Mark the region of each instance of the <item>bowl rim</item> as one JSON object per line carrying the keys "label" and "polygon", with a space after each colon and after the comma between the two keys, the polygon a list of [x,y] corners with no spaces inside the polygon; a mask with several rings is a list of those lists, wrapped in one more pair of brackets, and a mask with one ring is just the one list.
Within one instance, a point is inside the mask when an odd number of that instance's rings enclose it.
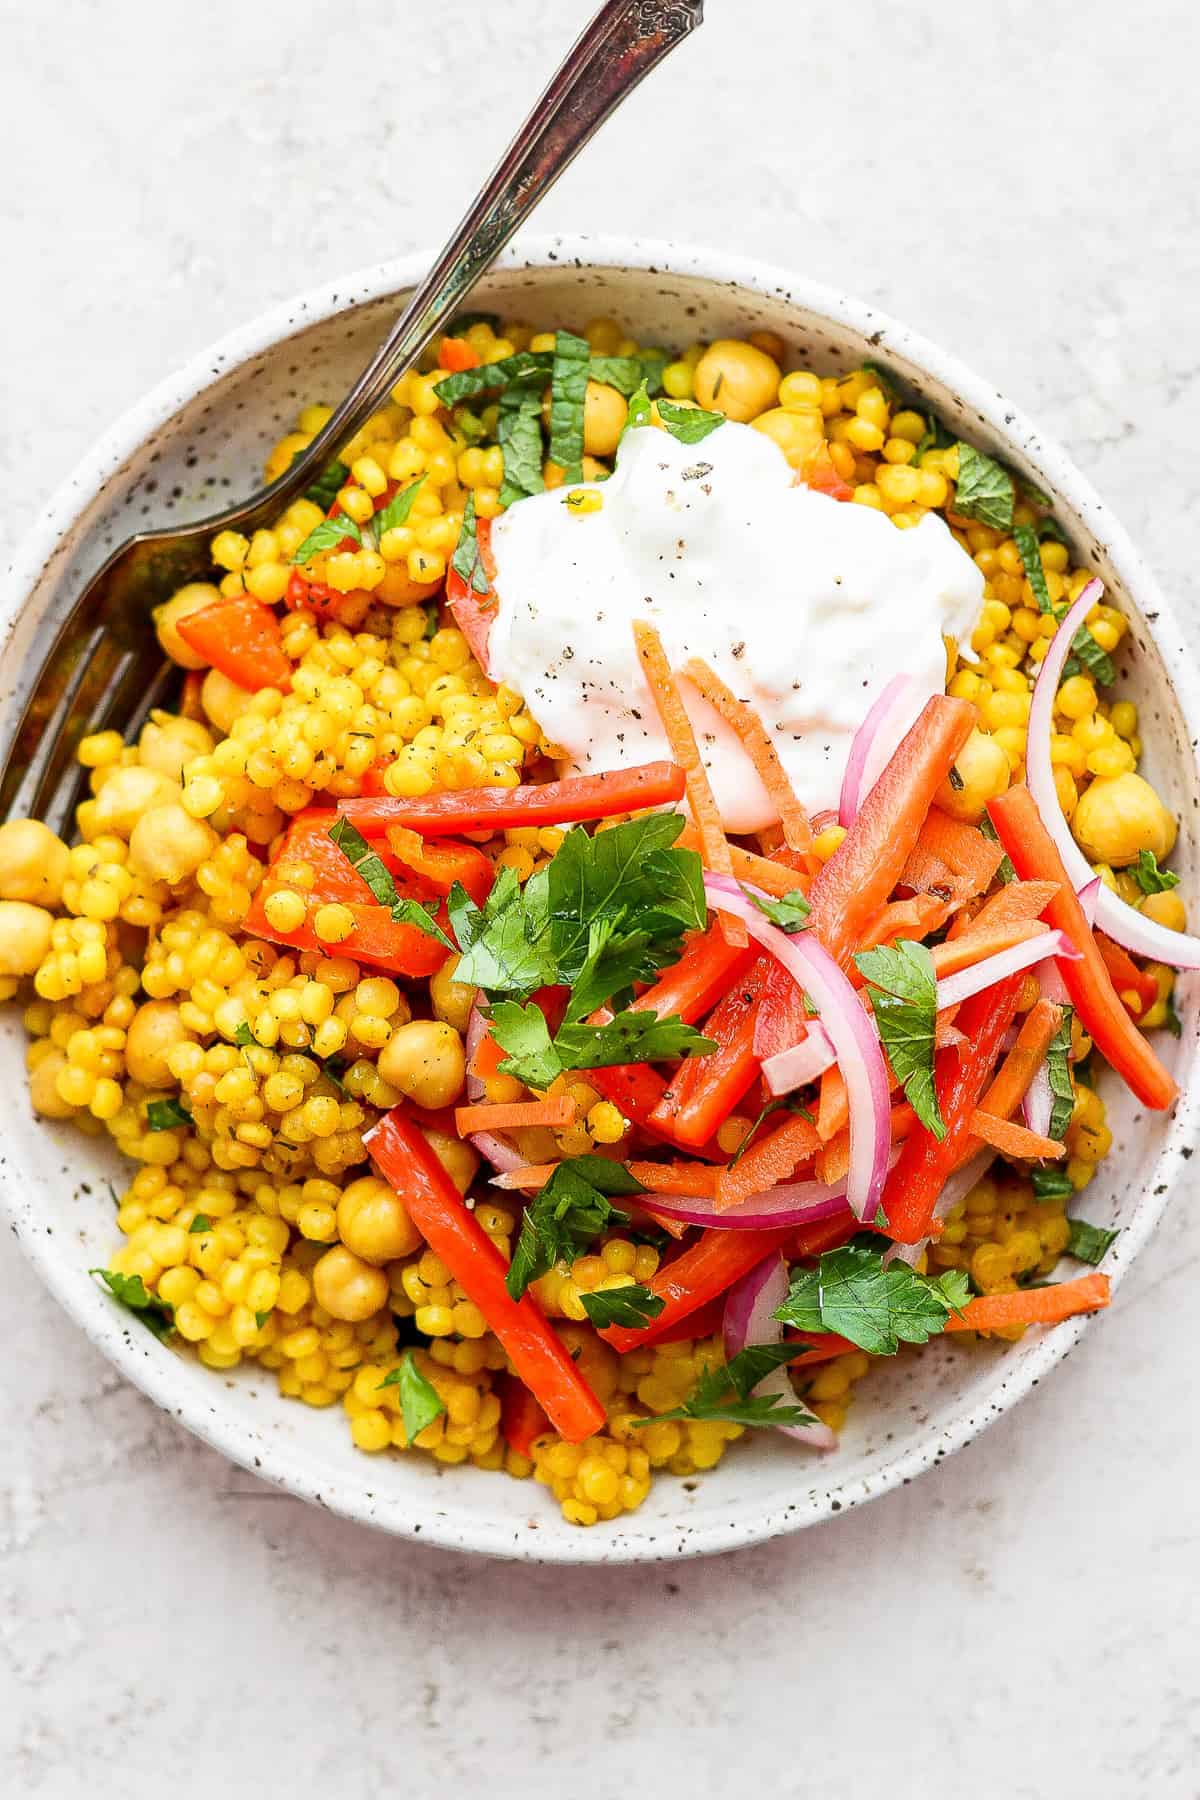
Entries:
{"label": "bowl rim", "polygon": [[[341,1490],[301,1450],[262,1437],[215,1405],[193,1401],[177,1381],[172,1359],[145,1354],[96,1283],[94,1304],[82,1304],[77,1271],[67,1269],[56,1240],[32,1229],[18,1202],[19,1178],[8,1156],[0,1160],[0,1198],[14,1234],[46,1285],[97,1348],[149,1397],[210,1446],[265,1481],[353,1520],[414,1541],[526,1561],[581,1564],[659,1561],[746,1546],[836,1515],[892,1490],[966,1444],[1031,1391],[1078,1343],[1094,1315],[1078,1317],[1046,1333],[999,1374],[983,1405],[964,1400],[924,1437],[890,1454],[881,1449],[872,1472],[852,1480],[797,1486],[794,1504],[735,1504],[721,1519],[658,1523],[653,1533],[625,1530],[620,1520],[598,1530],[558,1537],[519,1530],[502,1520],[457,1519],[432,1489],[422,1516],[409,1499],[379,1491]],[[555,234],[521,237],[492,265],[497,270],[627,269],[668,279],[697,277],[800,306],[912,362],[958,396],[999,437],[1022,445],[1025,453],[1100,543],[1155,640],[1185,644],[1177,618],[1142,556],[1066,452],[954,355],[877,308],[776,266],[713,249],[614,235]],[[58,545],[129,457],[182,406],[240,365],[306,327],[415,284],[425,273],[433,254],[420,250],[373,265],[276,303],[187,360],[118,417],[76,464],[17,547],[0,584],[0,654],[7,651],[17,617]],[[1109,1270],[1114,1290],[1156,1226],[1200,1124],[1200,1084],[1182,1092],[1149,1182],[1123,1235],[1122,1258]],[[1187,652],[1172,662],[1169,678],[1192,741],[1200,737],[1200,675]]]}

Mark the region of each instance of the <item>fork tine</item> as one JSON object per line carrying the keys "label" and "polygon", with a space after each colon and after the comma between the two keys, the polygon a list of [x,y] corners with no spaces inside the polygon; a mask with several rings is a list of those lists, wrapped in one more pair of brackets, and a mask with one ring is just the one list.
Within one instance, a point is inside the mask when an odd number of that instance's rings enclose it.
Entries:
{"label": "fork tine", "polygon": [[129,740],[137,734],[148,713],[169,691],[177,671],[163,661],[156,639],[148,635],[146,643],[134,650],[116,650],[108,638],[88,666],[84,679],[77,687],[67,726],[53,743],[32,800],[31,815],[40,818],[61,835],[71,833],[76,805],[86,796],[87,772],[76,763],[75,753],[81,740],[92,733],[115,727]]}

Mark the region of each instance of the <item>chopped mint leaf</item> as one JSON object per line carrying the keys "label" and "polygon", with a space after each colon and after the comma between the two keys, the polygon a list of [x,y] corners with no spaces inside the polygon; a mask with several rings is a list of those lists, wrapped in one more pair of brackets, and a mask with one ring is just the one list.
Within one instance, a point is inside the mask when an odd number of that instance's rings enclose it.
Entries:
{"label": "chopped mint leaf", "polygon": [[1093,1265],[1099,1264],[1119,1234],[1119,1229],[1099,1228],[1082,1219],[1068,1217],[1070,1236],[1067,1248],[1069,1254],[1077,1259]]}
{"label": "chopped mint leaf", "polygon": [[947,449],[955,443],[953,435],[949,433],[936,415],[932,414],[927,416],[926,431],[916,446],[913,461],[918,464],[927,451],[937,449]]}
{"label": "chopped mint leaf", "polygon": [[590,1322],[598,1329],[614,1325],[637,1329],[649,1325],[664,1309],[665,1301],[639,1282],[580,1294],[579,1298]]}
{"label": "chopped mint leaf", "polygon": [[1116,680],[1116,667],[1110,655],[1097,643],[1088,626],[1084,624],[1079,627],[1072,642],[1072,659],[1085,669],[1099,686],[1112,686]]}
{"label": "chopped mint leaf", "polygon": [[424,472],[396,494],[374,517],[373,523],[378,539],[389,530],[396,529],[406,524],[418,494],[427,478]]}
{"label": "chopped mint leaf", "polygon": [[578,482],[582,476],[584,417],[589,369],[590,349],[587,341],[567,331],[556,331],[551,374],[549,458],[563,469],[565,483]]}
{"label": "chopped mint leaf", "polygon": [[1075,1093],[1069,1058],[1074,1010],[1071,1006],[1064,1006],[1062,1021],[1047,1049],[1046,1068],[1053,1099],[1047,1135],[1057,1141],[1062,1141],[1072,1118],[1075,1100]]}
{"label": "chopped mint leaf", "polygon": [[140,1322],[160,1340],[165,1339],[174,1331],[174,1309],[147,1290],[140,1274],[131,1275],[96,1267],[88,1271],[100,1278],[120,1305],[136,1315]]}
{"label": "chopped mint leaf", "polygon": [[786,933],[791,934],[807,929],[811,908],[808,898],[797,888],[778,898],[760,893],[743,885],[743,892],[769,920]]}
{"label": "chopped mint leaf", "polygon": [[612,356],[592,355],[588,372],[591,379],[613,387],[628,399],[644,385],[649,395],[656,395],[662,392],[662,373],[669,358],[664,351],[651,350],[640,352],[634,356]]}
{"label": "chopped mint leaf", "polygon": [[148,1129],[152,1131],[168,1130],[192,1124],[192,1114],[181,1099],[177,1097],[152,1100],[147,1104],[146,1115]]}
{"label": "chopped mint leaf", "polygon": [[342,515],[335,519],[324,519],[312,530],[297,549],[291,560],[294,566],[306,564],[319,553],[335,550],[348,536],[361,546],[363,540],[360,526],[348,515]]}
{"label": "chopped mint leaf", "polygon": [[727,420],[724,414],[661,398],[656,404],[660,421],[669,433],[681,443],[690,445],[700,442]]}
{"label": "chopped mint leaf", "polygon": [[1179,885],[1180,878],[1174,871],[1160,869],[1155,851],[1143,849],[1139,853],[1137,866],[1131,871],[1141,891],[1147,895],[1171,890]]}
{"label": "chopped mint leaf", "polygon": [[629,1224],[628,1214],[610,1204],[610,1199],[646,1191],[622,1164],[603,1157],[591,1156],[565,1160],[557,1165],[547,1184],[528,1202],[506,1280],[508,1293],[519,1300],[531,1283],[561,1260],[569,1265],[607,1228]]}
{"label": "chopped mint leaf", "polygon": [[681,1407],[636,1422],[640,1427],[662,1420],[702,1420],[730,1422],[754,1428],[815,1423],[815,1415],[798,1401],[790,1404],[779,1394],[754,1395],[753,1390],[769,1373],[805,1352],[803,1343],[750,1346],[725,1363],[713,1366],[703,1371],[690,1397]]}
{"label": "chopped mint leaf", "polygon": [[1031,1179],[1034,1196],[1037,1201],[1042,1202],[1058,1198],[1070,1198],[1074,1192],[1073,1185],[1064,1171],[1052,1166],[1032,1168]]}
{"label": "chopped mint leaf", "polygon": [[937,985],[931,953],[925,945],[901,939],[894,944],[858,954],[854,960],[869,984],[869,995],[883,1046],[899,1081],[920,1122],[941,1142],[946,1132],[934,1083],[934,1053],[937,1007]]}
{"label": "chopped mint leaf", "polygon": [[527,381],[537,377],[544,381],[550,373],[553,360],[551,353],[523,350],[496,362],[477,365],[470,369],[449,374],[437,383],[434,390],[440,403],[447,407],[454,407],[460,402],[480,395],[501,392],[515,382]]}
{"label": "chopped mint leaf", "polygon": [[543,490],[542,381],[535,383],[513,383],[500,397],[497,427],[497,439],[504,456],[504,476],[499,498],[505,508],[516,500]]}
{"label": "chopped mint leaf", "polygon": [[379,1384],[380,1389],[395,1385],[399,1388],[402,1421],[405,1435],[411,1446],[415,1438],[447,1409],[433,1385],[425,1378],[417,1367],[412,1348],[404,1352],[399,1364]]}
{"label": "chopped mint leaf", "polygon": [[478,543],[474,491],[467,498],[461,530],[451,562],[451,568],[475,594],[481,597],[489,596],[492,591]]}
{"label": "chopped mint leaf", "polygon": [[626,421],[621,434],[622,438],[629,430],[651,425],[653,421],[653,413],[647,383],[644,379],[630,396]]}
{"label": "chopped mint leaf", "polygon": [[190,1235],[199,1235],[209,1232],[212,1228],[212,1221],[210,1217],[202,1213],[198,1213],[194,1217],[188,1229]]}
{"label": "chopped mint leaf", "polygon": [[454,945],[426,908],[417,900],[399,895],[390,871],[346,816],[340,814],[327,834],[366,884],[379,904],[387,908],[396,922],[410,925],[453,951]]}
{"label": "chopped mint leaf", "polygon": [[270,1316],[272,1309],[268,1308],[267,1309],[256,1311],[255,1316],[256,1327],[261,1330]]}
{"label": "chopped mint leaf", "polygon": [[1038,536],[1033,527],[1028,525],[1017,525],[1013,530],[1012,534],[1020,555],[1038,610],[1044,614],[1051,614],[1054,610],[1048,588],[1041,558]]}
{"label": "chopped mint leaf", "polygon": [[958,445],[959,467],[955,496],[951,511],[1001,530],[1008,531],[1012,529],[1015,494],[1012,478],[1002,465],[970,445],[960,441]]}
{"label": "chopped mint leaf", "polygon": [[817,1267],[794,1272],[789,1295],[773,1316],[801,1331],[836,1332],[871,1354],[888,1355],[896,1353],[900,1342],[921,1343],[942,1332],[951,1314],[965,1306],[969,1290],[966,1272],[952,1269],[936,1279],[920,1274],[900,1259],[883,1267],[886,1246],[875,1248],[858,1241],[821,1255]]}

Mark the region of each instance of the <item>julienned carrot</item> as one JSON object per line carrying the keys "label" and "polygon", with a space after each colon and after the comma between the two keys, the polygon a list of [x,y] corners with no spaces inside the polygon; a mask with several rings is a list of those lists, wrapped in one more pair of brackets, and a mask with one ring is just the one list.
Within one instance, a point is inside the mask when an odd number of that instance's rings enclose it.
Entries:
{"label": "julienned carrot", "polygon": [[506,1190],[525,1192],[536,1192],[546,1185],[559,1166],[557,1162],[542,1164],[531,1164],[495,1175],[491,1179],[489,1185]]}
{"label": "julienned carrot", "polygon": [[1131,1020],[1116,990],[1057,849],[1046,828],[1027,786],[1019,784],[989,803],[989,814],[1019,877],[1058,882],[1058,891],[1043,911],[1048,924],[1063,931],[1080,955],[1080,961],[1058,960],[1056,965],[1079,1016],[1081,1025],[1104,1057],[1145,1105],[1161,1111],[1172,1105],[1178,1094],[1176,1083]]}
{"label": "julienned carrot", "polygon": [[949,903],[931,894],[918,894],[903,900],[889,902],[865,928],[858,948],[863,951],[888,943],[899,937],[921,942],[945,923],[950,911]]}
{"label": "julienned carrot", "polygon": [[[645,1285],[665,1303],[652,1328],[654,1337],[661,1338],[729,1288],[773,1250],[782,1248],[794,1238],[794,1229],[778,1228],[769,1231],[707,1230],[672,1261],[661,1266]],[[644,1329],[611,1325],[598,1333],[620,1354],[653,1341]]]}
{"label": "julienned carrot", "polygon": [[[637,654],[676,763],[685,773],[688,801],[700,836],[704,865],[713,872],[733,876],[732,861],[720,817],[691,723],[676,684],[659,632],[649,621],[634,620],[633,635]],[[743,923],[722,912],[719,923],[723,934],[729,944],[744,944],[749,940]]]}
{"label": "julienned carrot", "polygon": [[575,1103],[565,1095],[539,1101],[490,1104],[467,1105],[455,1107],[455,1122],[460,1135],[465,1136],[475,1132],[501,1131],[530,1127],[561,1129],[573,1123],[576,1115]]}
{"label": "julienned carrot", "polygon": [[848,1096],[845,1081],[839,1068],[834,1064],[823,1073],[820,1083],[816,1127],[818,1136],[822,1142],[827,1142],[842,1128],[848,1117]]}
{"label": "julienned carrot", "polygon": [[1043,935],[1047,928],[1038,919],[1015,921],[1005,926],[981,930],[972,929],[959,936],[932,947],[931,952],[935,976],[940,979],[965,969],[992,956]]}
{"label": "julienned carrot", "polygon": [[986,891],[991,884],[1003,859],[1003,849],[975,826],[953,818],[934,805],[930,810],[900,877],[900,885],[919,891],[931,890],[947,895],[955,904],[961,904]]}
{"label": "julienned carrot", "polygon": [[975,708],[968,703],[944,696],[932,697],[867,796],[843,842],[816,877],[811,888],[812,925],[827,950],[845,967],[856,949],[864,928],[888,901],[920,833],[938,787],[946,777],[975,723]]}
{"label": "julienned carrot", "polygon": [[806,810],[796,795],[775,748],[757,713],[735,695],[702,658],[692,658],[684,666],[682,673],[736,734],[779,815],[785,844],[807,857],[813,855],[813,835]]}
{"label": "julienned carrot", "polygon": [[1062,1021],[1062,1007],[1044,998],[1039,1000],[1025,1017],[1016,1040],[980,1101],[980,1108],[995,1118],[1009,1118],[1023,1099]]}
{"label": "julienned carrot", "polygon": [[969,1128],[971,1133],[1003,1155],[1030,1160],[1058,1160],[1066,1154],[1066,1144],[1034,1132],[1008,1119],[999,1118],[978,1106],[969,1117]]}
{"label": "julienned carrot", "polygon": [[958,915],[951,930],[951,937],[977,932],[1000,930],[1018,922],[1037,919],[1058,891],[1058,883],[1050,881],[1013,881],[1005,885],[985,901],[973,918],[969,918],[965,912]]}
{"label": "julienned carrot", "polygon": [[944,1327],[948,1331],[984,1331],[1029,1324],[1055,1324],[1075,1315],[1108,1307],[1110,1299],[1110,1283],[1107,1274],[1094,1272],[1072,1280],[1047,1286],[979,1297],[967,1302],[960,1314],[952,1314]]}
{"label": "julienned carrot", "polygon": [[339,801],[338,808],[366,837],[382,837],[390,827],[404,826],[426,837],[456,836],[466,832],[580,822],[672,804],[683,798],[685,787],[684,771],[674,764],[666,761],[516,788],[488,787],[434,792],[422,798],[398,799],[386,794]]}
{"label": "julienned carrot", "polygon": [[792,1115],[770,1133],[760,1135],[733,1166],[718,1171],[715,1199],[717,1207],[723,1210],[790,1178],[799,1165],[813,1156],[821,1143],[814,1125],[798,1115]]}
{"label": "julienned carrot", "polygon": [[631,1160],[627,1166],[630,1174],[649,1191],[685,1198],[708,1198],[715,1193],[719,1169],[711,1165],[692,1162],[662,1163],[644,1160]]}
{"label": "julienned carrot", "polygon": [[513,1369],[543,1408],[554,1428],[569,1442],[580,1442],[603,1427],[605,1410],[530,1293],[515,1302],[506,1288],[507,1262],[483,1230],[417,1125],[395,1108],[368,1135],[365,1145],[383,1177],[395,1190],[422,1237],[479,1310],[506,1353]]}
{"label": "julienned carrot", "polygon": [[[818,1180],[831,1186],[847,1177],[849,1166],[849,1130],[844,1127],[823,1146],[814,1159],[814,1173]],[[891,1137],[894,1144],[906,1139],[913,1127],[915,1115],[910,1104],[903,1102],[891,1110]]]}
{"label": "julienned carrot", "polygon": [[[735,844],[728,844],[733,874],[738,880],[757,886],[778,899],[797,889],[807,893],[810,883],[808,875],[771,859],[766,858]],[[700,834],[694,825],[688,824],[677,841],[680,847],[702,852],[702,843]]]}

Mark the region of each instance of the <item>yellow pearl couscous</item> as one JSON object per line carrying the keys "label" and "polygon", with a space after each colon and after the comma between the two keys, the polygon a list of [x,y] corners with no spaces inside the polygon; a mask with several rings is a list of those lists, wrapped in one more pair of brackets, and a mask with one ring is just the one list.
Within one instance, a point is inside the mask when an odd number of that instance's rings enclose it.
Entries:
{"label": "yellow pearl couscous", "polygon": [[[454,1122],[471,1078],[484,1106],[531,1106],[539,1122],[506,1126],[519,1163],[540,1166],[599,1153],[611,1164],[652,1152],[630,1102],[593,1068],[530,1081],[467,1060],[478,989],[427,933],[420,974],[367,951],[359,875],[334,880],[305,823],[367,793],[403,802],[546,779],[554,751],[522,696],[488,680],[443,596],[466,539],[518,496],[521,457],[580,514],[603,507],[603,480],[628,420],[633,386],[623,372],[652,370],[664,406],[708,409],[768,435],[795,470],[907,531],[937,512],[983,576],[983,604],[968,643],[951,647],[947,693],[975,707],[975,723],[936,799],[950,820],[969,828],[1023,775],[1032,683],[1056,630],[1055,609],[1078,598],[1089,577],[1020,492],[1004,525],[960,509],[961,452],[869,367],[841,375],[795,367],[773,333],[649,353],[615,320],[594,319],[582,334],[590,357],[575,466],[552,460],[553,407],[543,379],[523,412],[500,405],[482,377],[463,400],[438,395],[447,374],[556,353],[557,334],[479,320],[434,347],[435,362],[404,377],[323,486],[249,538],[224,530],[212,540],[212,576],[167,598],[152,620],[164,652],[186,673],[178,711],[154,711],[131,743],[106,730],[78,746],[89,785],[71,845],[31,819],[0,826],[0,993],[24,1007],[31,1101],[38,1115],[110,1137],[132,1168],[117,1204],[108,1285],[213,1370],[254,1362],[275,1374],[281,1393],[315,1407],[340,1406],[354,1444],[369,1455],[412,1454],[536,1479],[576,1525],[590,1526],[641,1506],[658,1471],[681,1476],[712,1468],[747,1427],[743,1407],[688,1408],[725,1362],[710,1295],[679,1328],[617,1350],[592,1316],[624,1291],[645,1295],[678,1250],[645,1215],[602,1217],[573,1254],[552,1254],[529,1284],[529,1300],[598,1404],[593,1430],[572,1442],[527,1404],[489,1306],[422,1234],[416,1197],[379,1176],[364,1140],[390,1108],[410,1118],[499,1268],[514,1258],[528,1196],[481,1180],[479,1150]],[[1061,809],[1101,879],[1167,929],[1184,930],[1186,911],[1166,878],[1144,891],[1135,874],[1170,855],[1177,822],[1142,773],[1138,713],[1095,674],[1127,633],[1121,612],[1101,602],[1087,616],[1093,657],[1060,682],[1050,750]],[[1066,1153],[1050,1180],[1002,1163],[980,1176],[931,1232],[916,1269],[1001,1297],[1049,1275],[1075,1240],[1066,1209],[1110,1147],[1103,1103],[1080,1066],[1092,1047],[1075,1021]],[[465,832],[464,863],[530,892],[565,843],[561,826],[533,819]],[[841,1338],[811,1345],[792,1376],[796,1401],[837,1431],[872,1357]],[[260,659],[213,654],[205,619],[232,606],[270,640]],[[1171,971],[1133,965],[1127,1008],[1146,1027],[1171,1019]],[[734,1161],[756,1128],[757,1101],[743,1088],[722,1114],[712,1155]],[[330,416],[314,403],[267,458],[266,478],[278,476]],[[838,852],[845,829],[819,820],[809,876]],[[414,890],[434,912],[450,885]],[[398,880],[412,851],[400,844],[388,878]],[[770,857],[779,839],[742,847]]]}

